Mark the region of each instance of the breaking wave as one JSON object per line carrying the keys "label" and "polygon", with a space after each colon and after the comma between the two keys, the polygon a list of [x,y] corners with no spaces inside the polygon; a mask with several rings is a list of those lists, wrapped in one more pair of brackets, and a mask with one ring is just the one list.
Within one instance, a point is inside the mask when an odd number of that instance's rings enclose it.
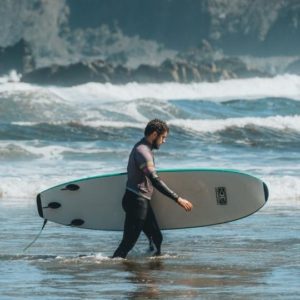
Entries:
{"label": "breaking wave", "polygon": [[1,167],[0,198],[9,199],[9,203],[13,203],[13,199],[21,199],[24,203],[34,201],[36,193],[50,186],[77,178],[125,170],[129,152],[133,144],[143,133],[143,128],[148,120],[156,117],[166,120],[170,126],[171,132],[168,143],[159,151],[159,156],[163,158],[157,167],[183,167],[234,168],[257,175],[267,182],[270,188],[270,203],[299,203],[300,191],[299,167],[300,129],[300,76],[285,75],[267,79],[257,78],[222,81],[217,83],[178,84],[174,83],[156,84],[143,84],[131,83],[124,85],[89,83],[84,85],[65,88],[50,86],[39,86],[4,80],[0,81],[0,157]]}

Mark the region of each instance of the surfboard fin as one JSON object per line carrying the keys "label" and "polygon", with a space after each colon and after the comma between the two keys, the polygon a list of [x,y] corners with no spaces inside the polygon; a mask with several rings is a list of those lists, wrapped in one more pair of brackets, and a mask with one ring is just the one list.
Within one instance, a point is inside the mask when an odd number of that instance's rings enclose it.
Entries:
{"label": "surfboard fin", "polygon": [[80,189],[79,185],[75,184],[68,184],[68,185],[61,189],[62,190],[64,190],[75,191]]}
{"label": "surfboard fin", "polygon": [[74,227],[79,226],[80,226],[84,224],[86,222],[84,220],[80,219],[73,219],[69,225],[70,226],[76,226]]}
{"label": "surfboard fin", "polygon": [[45,207],[42,208],[44,209],[49,208],[53,209],[57,209],[57,208],[61,207],[61,204],[57,202],[51,202]]}
{"label": "surfboard fin", "polygon": [[45,218],[41,229],[37,235],[31,243],[23,249],[23,253],[24,252],[34,244],[40,236],[43,230],[46,225],[48,220],[46,219]]}

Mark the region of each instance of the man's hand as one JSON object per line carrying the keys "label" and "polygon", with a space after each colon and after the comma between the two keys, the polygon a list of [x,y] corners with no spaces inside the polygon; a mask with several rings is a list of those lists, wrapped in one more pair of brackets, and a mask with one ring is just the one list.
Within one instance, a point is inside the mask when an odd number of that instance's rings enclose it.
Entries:
{"label": "man's hand", "polygon": [[179,197],[177,200],[177,203],[183,208],[187,211],[191,211],[193,207],[192,203],[189,201],[183,198]]}

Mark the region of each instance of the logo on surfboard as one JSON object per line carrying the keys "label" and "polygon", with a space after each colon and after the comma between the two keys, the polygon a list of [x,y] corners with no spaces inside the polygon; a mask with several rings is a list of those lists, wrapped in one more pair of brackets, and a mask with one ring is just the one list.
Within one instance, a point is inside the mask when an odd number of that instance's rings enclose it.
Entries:
{"label": "logo on surfboard", "polygon": [[218,206],[219,205],[227,205],[227,199],[226,188],[224,187],[217,187],[215,188],[216,194],[216,198]]}

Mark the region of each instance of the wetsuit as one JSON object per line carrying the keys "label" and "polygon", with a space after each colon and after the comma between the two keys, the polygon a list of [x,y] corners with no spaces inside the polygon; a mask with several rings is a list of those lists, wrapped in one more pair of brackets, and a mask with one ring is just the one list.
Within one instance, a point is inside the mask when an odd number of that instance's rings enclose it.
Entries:
{"label": "wetsuit", "polygon": [[142,231],[146,234],[148,238],[152,240],[155,245],[157,250],[156,254],[159,255],[162,241],[162,235],[153,212],[150,202],[154,187],[162,193],[175,201],[179,198],[177,194],[167,187],[167,186],[158,176],[155,169],[154,157],[152,151],[152,145],[144,138],[134,146],[129,158],[127,170],[128,172],[128,177],[125,194],[122,201],[123,208],[126,213],[124,228],[123,239],[112,257],[120,257],[125,258],[130,250],[132,249]]}

